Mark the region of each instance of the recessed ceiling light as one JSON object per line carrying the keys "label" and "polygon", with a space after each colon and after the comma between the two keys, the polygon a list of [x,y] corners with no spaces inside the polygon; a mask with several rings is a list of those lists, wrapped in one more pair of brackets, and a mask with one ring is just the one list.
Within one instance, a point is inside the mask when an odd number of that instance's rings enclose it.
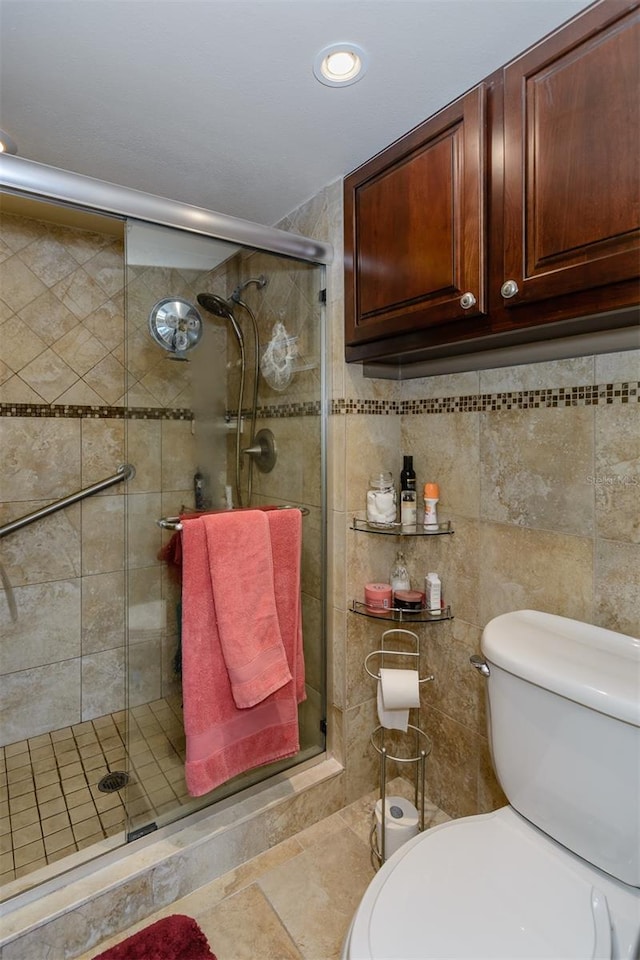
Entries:
{"label": "recessed ceiling light", "polygon": [[13,139],[4,131],[0,129],[0,153],[17,154],[17,145]]}
{"label": "recessed ceiling light", "polygon": [[317,79],[322,83],[329,86],[344,86],[352,84],[360,80],[366,71],[368,60],[366,53],[359,45],[348,42],[341,42],[332,44],[322,49],[317,55],[314,61],[313,71]]}

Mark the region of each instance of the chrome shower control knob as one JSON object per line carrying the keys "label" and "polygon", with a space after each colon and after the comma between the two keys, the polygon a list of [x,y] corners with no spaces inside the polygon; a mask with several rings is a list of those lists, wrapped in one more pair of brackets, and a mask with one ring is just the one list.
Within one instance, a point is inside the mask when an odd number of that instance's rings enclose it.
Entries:
{"label": "chrome shower control knob", "polygon": [[476,305],[477,301],[474,295],[470,292],[466,292],[461,296],[460,301],[460,305],[463,309],[467,310]]}
{"label": "chrome shower control knob", "polygon": [[505,299],[509,299],[516,295],[520,291],[517,282],[511,279],[504,282],[501,288],[501,294]]}

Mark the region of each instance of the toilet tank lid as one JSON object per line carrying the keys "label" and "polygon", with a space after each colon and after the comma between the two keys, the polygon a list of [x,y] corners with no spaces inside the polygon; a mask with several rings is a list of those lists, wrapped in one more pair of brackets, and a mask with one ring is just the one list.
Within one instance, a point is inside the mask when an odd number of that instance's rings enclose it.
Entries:
{"label": "toilet tank lid", "polygon": [[521,678],[617,719],[640,726],[640,640],[617,632],[560,616],[533,610],[522,610],[497,616],[487,624],[482,634],[482,651],[487,661]]}

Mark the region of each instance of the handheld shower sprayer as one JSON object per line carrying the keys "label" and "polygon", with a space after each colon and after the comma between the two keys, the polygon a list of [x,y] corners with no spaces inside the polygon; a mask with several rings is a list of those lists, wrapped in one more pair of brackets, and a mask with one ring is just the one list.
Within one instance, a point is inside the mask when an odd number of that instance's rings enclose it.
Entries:
{"label": "handheld shower sprayer", "polygon": [[240,346],[241,354],[244,354],[244,337],[232,311],[227,302],[223,298],[213,294],[203,293],[197,295],[197,301],[206,311],[217,317],[228,321],[231,325]]}
{"label": "handheld shower sprayer", "polygon": [[235,480],[236,502],[239,507],[243,507],[240,477],[241,467],[241,459],[240,455],[242,426],[242,411],[245,385],[246,363],[245,343],[243,334],[229,305],[222,297],[207,293],[202,293],[197,296],[198,303],[209,313],[228,322],[231,326],[238,342],[241,360],[236,425],[236,447]]}
{"label": "handheld shower sprayer", "polygon": [[[251,504],[253,465],[255,458],[261,458],[260,469],[264,469],[266,462],[261,445],[256,446],[256,435],[255,431],[260,367],[260,340],[256,317],[251,309],[241,296],[242,292],[250,285],[255,285],[259,290],[267,285],[268,279],[263,275],[249,278],[238,285],[227,301],[218,295],[206,293],[198,294],[197,301],[207,312],[226,321],[231,324],[239,345],[241,360],[241,371],[238,404],[236,439],[236,497],[238,506],[243,506],[240,479],[242,454],[249,456],[249,466],[247,486],[247,504]],[[244,336],[234,314],[232,303],[243,308],[249,317],[253,332],[253,349],[255,362],[251,414],[251,429],[249,446],[243,449],[241,445],[242,415],[246,369],[246,356]]]}

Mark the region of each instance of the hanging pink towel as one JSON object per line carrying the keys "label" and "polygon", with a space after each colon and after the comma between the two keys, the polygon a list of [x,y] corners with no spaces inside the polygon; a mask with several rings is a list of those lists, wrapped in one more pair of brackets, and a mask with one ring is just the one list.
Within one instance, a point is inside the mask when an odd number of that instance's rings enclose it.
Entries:
{"label": "hanging pink towel", "polygon": [[[275,601],[274,568],[276,560],[273,554],[268,514],[258,510],[237,511],[230,511],[202,516],[207,540],[209,563],[219,637],[235,703],[240,709],[253,706],[292,679],[285,653]],[[295,578],[295,570],[288,570],[287,580]],[[278,558],[278,565],[286,559]]]}
{"label": "hanging pink towel", "polygon": [[[234,699],[217,618],[220,587],[214,596],[211,571],[211,552],[219,547],[220,541],[211,537],[203,518],[184,519],[182,535],[183,551],[183,612],[182,635],[184,720],[187,744],[186,779],[190,795],[200,796],[243,771],[295,754],[299,749],[297,705],[304,699],[304,670],[301,642],[300,604],[300,567],[301,515],[298,510],[270,511],[242,511],[243,516],[253,513],[268,518],[267,527],[271,535],[272,566],[276,616],[290,679],[252,707],[239,708]],[[242,603],[235,611],[238,624],[250,620]],[[239,553],[234,565],[227,569],[227,583],[244,559]],[[272,628],[270,615],[265,619]]]}
{"label": "hanging pink towel", "polygon": [[280,626],[285,646],[293,651],[288,658],[294,680],[297,704],[306,700],[302,623],[300,572],[302,525],[302,515],[298,509],[270,510],[266,515],[269,523],[274,561],[274,586],[277,602]]}

